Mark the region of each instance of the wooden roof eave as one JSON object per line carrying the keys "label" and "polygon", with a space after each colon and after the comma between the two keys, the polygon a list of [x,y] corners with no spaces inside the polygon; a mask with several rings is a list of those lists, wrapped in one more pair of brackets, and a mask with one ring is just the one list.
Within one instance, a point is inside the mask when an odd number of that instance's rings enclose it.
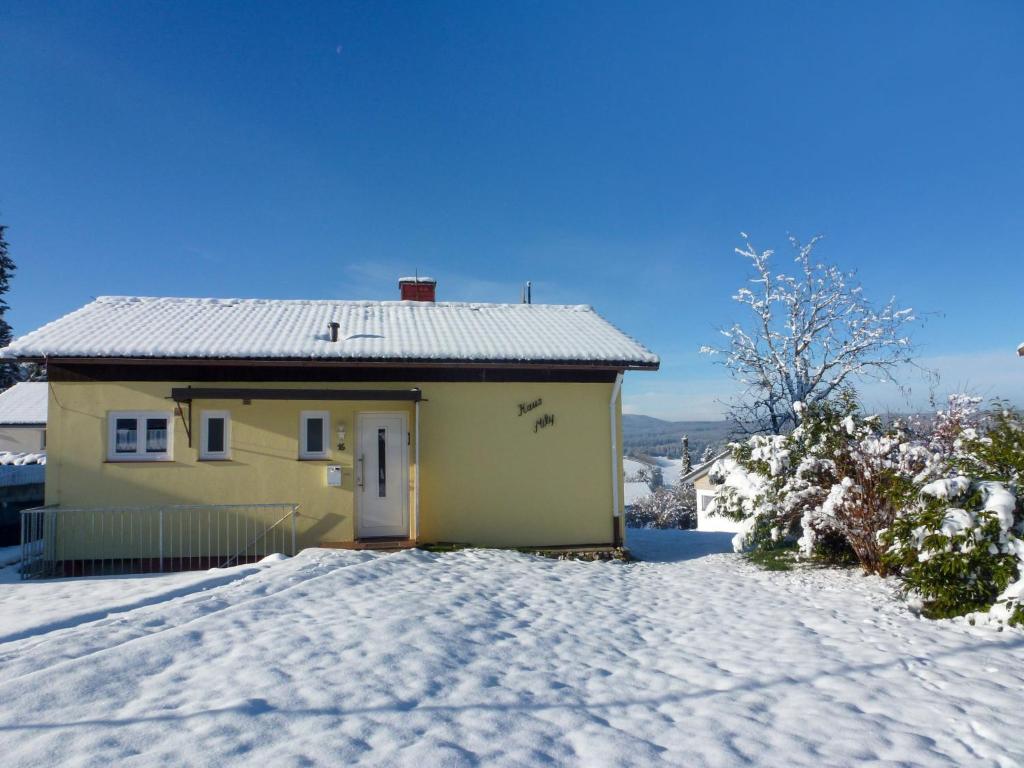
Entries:
{"label": "wooden roof eave", "polygon": [[197,399],[234,400],[304,400],[325,401],[407,401],[414,402],[423,401],[422,392],[419,388],[403,389],[374,389],[286,388],[282,389],[223,387],[173,387],[171,391],[170,399],[178,403],[185,402],[189,403]]}

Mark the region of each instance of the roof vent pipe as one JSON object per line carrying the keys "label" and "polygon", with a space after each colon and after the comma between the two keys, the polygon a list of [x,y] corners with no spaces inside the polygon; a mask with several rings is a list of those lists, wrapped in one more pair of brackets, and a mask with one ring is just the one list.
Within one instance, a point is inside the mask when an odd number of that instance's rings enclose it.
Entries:
{"label": "roof vent pipe", "polygon": [[331,342],[337,342],[338,340],[339,327],[340,327],[339,323],[333,321],[328,323],[329,329]]}

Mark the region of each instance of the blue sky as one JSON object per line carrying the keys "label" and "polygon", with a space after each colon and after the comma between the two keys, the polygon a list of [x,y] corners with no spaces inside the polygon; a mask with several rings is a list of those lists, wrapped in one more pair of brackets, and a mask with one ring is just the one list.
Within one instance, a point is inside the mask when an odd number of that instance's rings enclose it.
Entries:
{"label": "blue sky", "polygon": [[[1024,402],[1024,362],[1012,354],[1024,335],[1019,303],[1024,261],[1024,2],[323,3],[45,3],[8,0],[0,8],[0,211],[19,270],[9,300],[15,333],[25,332],[102,294],[139,294],[335,298],[395,298],[395,277],[414,270],[437,277],[441,299],[516,301],[522,281],[534,280],[536,301],[588,303],[663,356],[662,372],[627,376],[626,408],[671,418],[714,418],[731,386],[723,371],[696,352],[737,315],[730,297],[747,272],[734,252],[740,230],[784,256],[787,235],[825,234],[820,255],[859,272],[867,294],[936,313],[916,334],[926,362],[943,374],[939,392],[963,386]],[[897,393],[875,387],[866,394],[878,406],[902,407]],[[914,380],[914,405],[928,396],[927,386]]]}

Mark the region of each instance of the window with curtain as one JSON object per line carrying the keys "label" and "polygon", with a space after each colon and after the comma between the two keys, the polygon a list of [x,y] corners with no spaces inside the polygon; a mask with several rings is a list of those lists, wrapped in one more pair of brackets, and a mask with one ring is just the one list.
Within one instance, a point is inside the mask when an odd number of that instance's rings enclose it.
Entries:
{"label": "window with curtain", "polygon": [[108,461],[167,461],[172,459],[173,427],[173,414],[168,412],[141,411],[143,412],[112,412],[108,414]]}

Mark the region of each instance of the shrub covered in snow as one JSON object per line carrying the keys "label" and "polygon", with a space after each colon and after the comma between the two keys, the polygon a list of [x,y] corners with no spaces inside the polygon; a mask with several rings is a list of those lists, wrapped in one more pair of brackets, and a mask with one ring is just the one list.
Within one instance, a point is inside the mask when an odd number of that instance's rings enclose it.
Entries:
{"label": "shrub covered in snow", "polygon": [[886,567],[876,535],[892,522],[900,505],[914,494],[913,478],[928,466],[928,454],[922,447],[913,445],[901,425],[884,426],[878,418],[861,416],[853,393],[847,392],[837,399],[801,409],[802,423],[788,435],[754,436],[743,444],[734,445],[731,457],[718,463],[712,478],[722,483],[715,512],[749,522],[748,531],[736,537],[736,548],[754,549],[768,548],[797,539],[805,556],[826,550],[832,556],[845,554],[847,544],[867,571],[885,573]]}
{"label": "shrub covered in snow", "polygon": [[1024,413],[997,401],[992,411],[966,428],[955,442],[956,449],[951,459],[951,464],[965,474],[982,479],[1002,481],[1019,489],[1024,483]]}
{"label": "shrub covered in snow", "polygon": [[1024,559],[1023,516],[1017,499],[1003,484],[993,481],[976,481],[962,476],[930,482],[923,488],[921,501],[898,517],[880,539],[888,548],[886,560],[900,572],[907,591],[922,600],[923,614],[933,618],[960,616],[972,612],[988,610],[1002,597],[1010,623],[1024,623],[1024,609],[1019,596],[1001,596],[1018,577]]}
{"label": "shrub covered in snow", "polygon": [[[683,487],[675,488],[659,487],[652,493],[639,499],[626,511],[626,525],[635,528],[676,528],[687,529],[696,527],[695,502],[687,505],[687,489]],[[693,488],[689,485],[689,495],[693,496]]]}
{"label": "shrub covered in snow", "polygon": [[[998,404],[992,413],[960,423],[942,438],[946,447],[936,458],[952,475],[924,484],[919,502],[908,506],[880,538],[889,548],[886,559],[901,572],[907,591],[921,600],[925,616],[948,617],[970,614],[972,620],[1024,626],[1024,509],[1021,480],[1024,476],[1024,418],[1019,412]],[[941,411],[933,435],[939,434],[950,420]],[[951,401],[951,409],[965,405]]]}
{"label": "shrub covered in snow", "polygon": [[992,413],[979,412],[979,399],[958,394],[926,424],[883,423],[878,417],[862,415],[852,392],[801,411],[802,423],[788,435],[756,436],[733,446],[731,455],[715,464],[710,477],[721,486],[713,512],[746,522],[746,529],[733,540],[735,549],[769,549],[797,539],[803,556],[828,551],[835,560],[848,546],[865,570],[881,574],[900,573],[908,592],[921,599],[926,616],[956,616],[992,609],[985,619],[1024,624],[1024,519],[1020,502],[1024,464],[1024,416],[1000,404]]}

